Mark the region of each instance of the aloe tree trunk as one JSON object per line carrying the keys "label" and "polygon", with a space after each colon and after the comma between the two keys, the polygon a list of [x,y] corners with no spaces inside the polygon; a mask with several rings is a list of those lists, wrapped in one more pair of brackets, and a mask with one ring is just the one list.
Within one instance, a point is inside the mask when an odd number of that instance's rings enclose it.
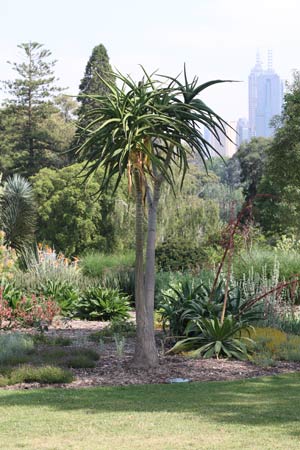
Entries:
{"label": "aloe tree trunk", "polygon": [[143,368],[155,367],[158,363],[158,355],[155,342],[154,325],[154,299],[155,277],[155,249],[156,227],[157,206],[159,198],[159,189],[154,190],[153,200],[148,202],[148,226],[145,274],[144,273],[143,248],[144,240],[144,217],[143,194],[139,178],[139,175],[136,171],[135,175],[136,197],[136,252],[135,275],[135,292],[136,310],[137,338],[133,366]]}

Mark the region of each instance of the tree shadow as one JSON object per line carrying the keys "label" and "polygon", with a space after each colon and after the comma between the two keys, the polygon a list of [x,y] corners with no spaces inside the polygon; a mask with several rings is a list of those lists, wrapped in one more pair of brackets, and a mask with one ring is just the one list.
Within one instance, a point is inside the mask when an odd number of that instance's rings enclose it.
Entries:
{"label": "tree shadow", "polygon": [[[111,387],[68,389],[55,389],[51,388],[35,390],[0,391],[0,408],[6,408],[18,406],[38,407],[47,406],[54,411],[63,411],[82,410],[88,414],[96,414],[100,412],[154,412],[187,413],[225,424],[236,424],[261,427],[292,424],[298,422],[300,415],[300,373],[291,374],[229,382],[209,382],[172,385],[141,385],[121,387]],[[293,430],[291,434],[300,436],[300,432]]]}

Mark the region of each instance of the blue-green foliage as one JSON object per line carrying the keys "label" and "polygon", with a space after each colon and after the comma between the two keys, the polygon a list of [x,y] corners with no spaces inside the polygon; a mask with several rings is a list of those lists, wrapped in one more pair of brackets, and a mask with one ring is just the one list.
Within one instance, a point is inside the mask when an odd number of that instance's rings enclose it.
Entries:
{"label": "blue-green foliage", "polygon": [[252,342],[249,338],[241,336],[241,331],[250,327],[247,323],[235,320],[231,315],[225,317],[222,323],[218,317],[207,318],[203,318],[189,324],[188,334],[191,333],[191,336],[176,343],[174,347],[170,351],[171,353],[190,352],[190,355],[196,357],[200,356],[205,358],[218,357],[234,358],[242,360],[248,358],[248,349],[246,343]]}

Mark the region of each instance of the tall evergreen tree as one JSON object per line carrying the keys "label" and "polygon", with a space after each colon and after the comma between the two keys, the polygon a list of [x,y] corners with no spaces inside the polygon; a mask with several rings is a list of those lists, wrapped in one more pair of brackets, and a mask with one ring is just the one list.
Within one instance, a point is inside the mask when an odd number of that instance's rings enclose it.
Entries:
{"label": "tall evergreen tree", "polygon": [[8,97],[4,103],[4,114],[6,125],[10,125],[8,129],[4,127],[3,133],[12,135],[13,151],[16,162],[15,170],[27,176],[36,172],[41,166],[50,165],[59,165],[59,157],[56,153],[57,149],[43,124],[53,113],[57,113],[58,109],[53,102],[53,96],[62,90],[55,85],[54,68],[56,61],[50,60],[51,52],[43,47],[43,45],[36,42],[21,43],[18,48],[22,50],[23,56],[23,62],[9,62],[18,76],[12,81],[4,81],[3,85]]}
{"label": "tall evergreen tree", "polygon": [[103,82],[101,78],[110,82],[116,82],[110,65],[107,50],[102,43],[94,48],[86,66],[84,76],[79,86],[79,93],[78,100],[81,104],[78,113],[80,119],[87,115],[89,111],[95,107],[95,101],[91,98],[85,96],[87,95],[106,95],[109,91],[107,87]]}
{"label": "tall evergreen tree", "polygon": [[[79,94],[77,98],[80,104],[77,112],[78,114],[78,125],[74,141],[72,146],[75,151],[80,147],[87,137],[87,134],[83,131],[87,126],[90,121],[89,115],[97,105],[92,96],[95,95],[101,95],[106,96],[110,91],[103,80],[104,80],[111,84],[115,85],[115,77],[109,62],[107,51],[102,43],[94,48],[86,66],[84,76],[79,86]],[[77,156],[74,160],[78,160]]]}

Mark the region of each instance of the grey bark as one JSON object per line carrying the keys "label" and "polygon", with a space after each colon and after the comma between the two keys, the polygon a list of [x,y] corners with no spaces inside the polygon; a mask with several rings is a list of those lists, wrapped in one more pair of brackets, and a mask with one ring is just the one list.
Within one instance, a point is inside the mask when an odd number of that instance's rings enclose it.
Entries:
{"label": "grey bark", "polygon": [[156,227],[157,205],[159,200],[160,184],[158,183],[154,189],[152,202],[148,197],[148,227],[146,256],[145,277],[144,276],[143,246],[144,240],[143,213],[144,215],[143,199],[143,195],[139,180],[139,174],[135,172],[136,200],[136,247],[135,288],[136,308],[137,338],[134,358],[133,363],[134,367],[148,368],[158,366],[158,355],[155,342],[154,323],[154,299],[155,277],[155,249]]}

